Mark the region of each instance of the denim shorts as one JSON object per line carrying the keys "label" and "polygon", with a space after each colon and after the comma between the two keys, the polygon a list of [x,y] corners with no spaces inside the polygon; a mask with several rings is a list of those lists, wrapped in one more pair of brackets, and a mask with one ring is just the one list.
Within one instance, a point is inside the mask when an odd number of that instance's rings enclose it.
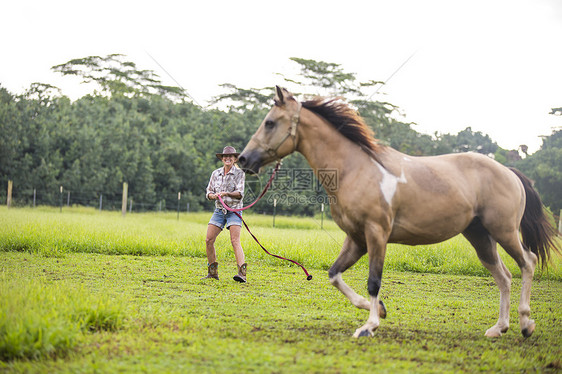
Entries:
{"label": "denim shorts", "polygon": [[[227,211],[226,214],[221,210],[223,209],[216,208],[209,222],[209,223],[222,229],[224,228],[226,223],[226,227],[228,230],[230,226],[235,225],[242,226],[242,222],[241,218],[237,216],[234,212]],[[242,212],[238,212],[238,214],[242,215]]]}

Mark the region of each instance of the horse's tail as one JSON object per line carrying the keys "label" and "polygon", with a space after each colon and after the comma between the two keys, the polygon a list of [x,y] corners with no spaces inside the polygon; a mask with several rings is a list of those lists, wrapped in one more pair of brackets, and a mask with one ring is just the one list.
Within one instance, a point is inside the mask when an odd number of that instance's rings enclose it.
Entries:
{"label": "horse's tail", "polygon": [[542,269],[546,268],[550,259],[550,252],[553,250],[560,255],[562,251],[559,247],[556,238],[558,234],[556,229],[550,223],[546,217],[541,199],[537,192],[533,186],[533,182],[521,172],[514,168],[510,168],[520,179],[524,187],[526,198],[526,204],[520,227],[523,244],[537,256]]}

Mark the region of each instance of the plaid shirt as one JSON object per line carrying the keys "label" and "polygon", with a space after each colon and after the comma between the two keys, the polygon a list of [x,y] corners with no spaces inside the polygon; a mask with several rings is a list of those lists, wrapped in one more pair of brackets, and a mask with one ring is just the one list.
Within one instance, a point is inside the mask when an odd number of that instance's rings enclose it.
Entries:
{"label": "plaid shirt", "polygon": [[[212,174],[206,190],[206,198],[209,199],[209,194],[211,193],[215,194],[219,192],[240,192],[242,196],[240,199],[233,198],[228,196],[224,196],[223,200],[229,208],[239,209],[243,207],[243,202],[245,177],[245,173],[234,165],[226,175],[224,173],[224,167],[215,170]],[[225,210],[219,200],[215,200],[215,207],[220,209]]]}

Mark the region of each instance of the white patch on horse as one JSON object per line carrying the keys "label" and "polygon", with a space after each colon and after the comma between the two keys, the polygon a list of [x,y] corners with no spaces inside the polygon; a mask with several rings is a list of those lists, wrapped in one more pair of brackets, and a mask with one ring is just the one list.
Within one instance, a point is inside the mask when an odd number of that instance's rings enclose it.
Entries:
{"label": "white patch on horse", "polygon": [[404,156],[403,159],[404,160],[409,162],[412,160],[408,157]]}
{"label": "white patch on horse", "polygon": [[403,170],[401,170],[401,174],[400,178],[397,179],[397,182],[400,183],[406,184],[407,182],[405,175]]}
{"label": "white patch on horse", "polygon": [[340,272],[330,279],[331,284],[341,291],[350,301],[355,307],[363,309],[370,310],[370,303],[363,297],[359,295],[350,287],[344,282],[342,277],[342,273]]}
{"label": "white patch on horse", "polygon": [[397,177],[390,173],[380,164],[373,160],[373,161],[377,166],[381,172],[383,176],[380,185],[381,191],[387,203],[390,205],[392,201],[393,197],[396,192],[398,182],[399,183],[407,183],[407,182],[403,169],[401,172],[401,176]]}

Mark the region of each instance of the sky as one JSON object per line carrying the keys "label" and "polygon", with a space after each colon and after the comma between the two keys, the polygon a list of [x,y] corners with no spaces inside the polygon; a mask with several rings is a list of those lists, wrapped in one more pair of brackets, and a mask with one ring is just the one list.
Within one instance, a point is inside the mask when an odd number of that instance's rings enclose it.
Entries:
{"label": "sky", "polygon": [[290,74],[296,67],[291,56],[340,64],[346,72],[356,73],[359,80],[387,81],[372,98],[391,103],[399,107],[405,121],[415,123],[414,128],[421,133],[457,133],[467,127],[487,134],[503,148],[515,149],[522,144],[527,144],[531,153],[539,149],[543,136],[562,126],[562,117],[548,114],[552,107],[562,107],[562,0],[356,0],[334,1],[287,0],[276,2],[259,0],[160,1],[35,1],[20,0],[4,2],[0,16],[0,84],[14,94],[23,93],[34,81],[58,86],[65,95],[75,100],[93,89],[70,77],[63,77],[51,70],[52,66],[77,58],[93,55],[124,54],[140,68],[155,71],[165,84],[180,85],[203,107],[212,97],[224,92],[219,85],[227,82],[243,88],[262,88],[285,83],[277,73]]}

